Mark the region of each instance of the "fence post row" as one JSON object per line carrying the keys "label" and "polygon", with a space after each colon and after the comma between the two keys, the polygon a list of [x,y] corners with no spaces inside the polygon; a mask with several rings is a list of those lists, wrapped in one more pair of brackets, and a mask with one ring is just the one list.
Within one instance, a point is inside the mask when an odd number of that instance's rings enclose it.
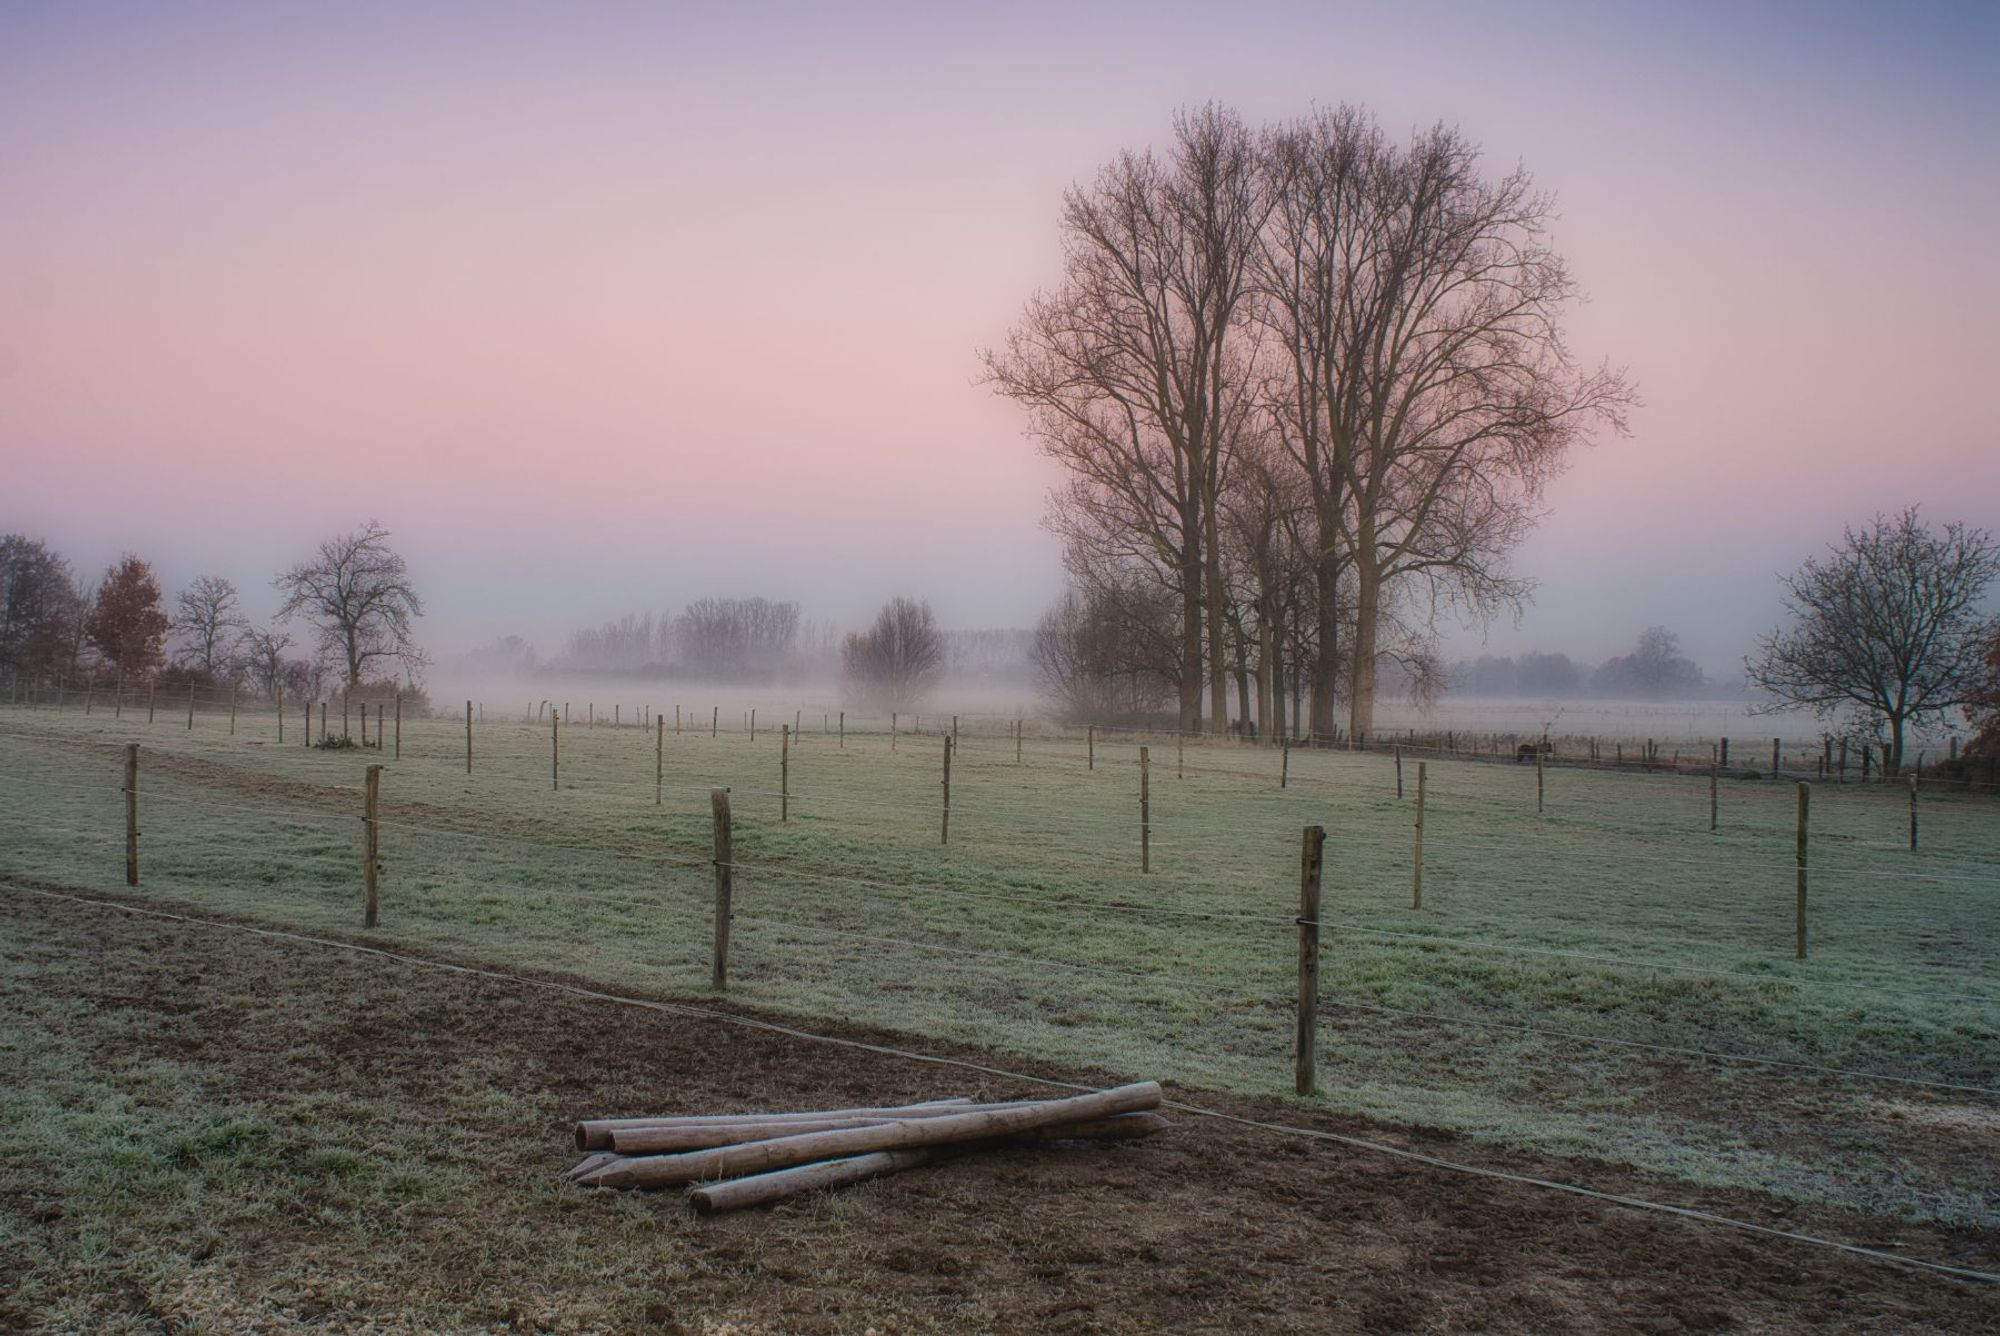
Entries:
{"label": "fence post row", "polygon": [[364,928],[375,928],[378,922],[378,901],[377,868],[379,845],[378,825],[380,776],[383,768],[382,764],[370,764],[366,770],[364,792],[364,813],[365,841],[364,864]]}
{"label": "fence post row", "polygon": [[1320,912],[1324,833],[1323,826],[1304,827],[1301,855],[1300,907],[1298,919],[1298,988],[1295,1042],[1295,1093],[1302,1097],[1316,1094],[1316,1057],[1317,1007],[1320,949]]}
{"label": "fence post row", "polygon": [[714,939],[711,986],[720,992],[727,989],[727,962],[732,911],[732,824],[728,788],[712,789],[713,838],[715,881]]}

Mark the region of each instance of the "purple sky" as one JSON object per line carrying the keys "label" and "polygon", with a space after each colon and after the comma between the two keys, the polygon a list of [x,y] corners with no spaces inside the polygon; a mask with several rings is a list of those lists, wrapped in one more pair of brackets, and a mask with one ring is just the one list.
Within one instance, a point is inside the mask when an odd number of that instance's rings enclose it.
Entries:
{"label": "purple sky", "polygon": [[57,6],[0,2],[0,527],[48,537],[92,574],[125,547],[152,558],[170,586],[207,571],[230,575],[267,611],[269,575],[324,534],[376,515],[398,533],[432,602],[425,635],[443,651],[516,630],[550,650],[569,626],[717,592],[795,597],[810,615],[857,623],[892,591],[925,595],[951,625],[1027,624],[1058,592],[1056,551],[1038,524],[1053,472],[1021,438],[1019,415],[975,386],[976,348],[999,340],[1027,294],[1056,277],[1059,192],[1120,148],[1159,140],[1176,105],[1216,98],[1258,121],[1341,100],[1368,103],[1390,127],[1456,121],[1485,145],[1496,172],[1523,161],[1563,200],[1559,240],[1593,299],[1571,328],[1578,353],[1629,365],[1645,400],[1632,437],[1579,454],[1517,566],[1542,584],[1528,617],[1491,630],[1496,653],[1542,646],[1602,659],[1662,621],[1710,668],[1726,671],[1777,613],[1774,577],[1871,512],[1920,501],[1931,517],[2000,525],[2000,419],[1989,391],[2000,335],[2000,6],[1604,5],[877,6]]}

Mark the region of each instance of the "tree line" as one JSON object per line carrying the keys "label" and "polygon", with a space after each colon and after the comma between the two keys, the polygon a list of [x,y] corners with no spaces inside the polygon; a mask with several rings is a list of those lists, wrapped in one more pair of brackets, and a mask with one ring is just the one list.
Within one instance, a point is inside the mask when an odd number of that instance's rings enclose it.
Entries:
{"label": "tree line", "polygon": [[1229,108],[1211,105],[1177,115],[1166,150],[1122,153],[1063,199],[1061,280],[1031,298],[1003,346],[983,353],[986,383],[1025,409],[1029,436],[1066,471],[1046,521],[1061,540],[1073,589],[1037,628],[1036,659],[1060,696],[1129,713],[1171,702],[1181,730],[1222,729],[1233,713],[1268,738],[1295,730],[1330,738],[1342,706],[1351,733],[1371,731],[1382,668],[1391,663],[1419,693],[1437,687],[1435,621],[1447,609],[1481,617],[1517,604],[1529,588],[1505,564],[1570,450],[1598,431],[1622,431],[1636,396],[1621,372],[1578,365],[1562,333],[1579,288],[1548,236],[1554,204],[1523,168],[1492,179],[1460,130],[1438,125],[1396,143],[1364,109],[1341,106],[1254,130]]}
{"label": "tree line", "polygon": [[22,534],[0,535],[0,687],[11,691],[110,681],[124,687],[159,684],[221,686],[267,695],[319,696],[334,682],[353,692],[371,686],[415,689],[427,657],[415,641],[414,626],[424,609],[403,557],[389,546],[390,532],[372,520],[351,532],[328,539],[270,581],[280,603],[269,621],[252,620],[234,583],[221,575],[200,575],[168,600],[148,560],[125,553],[92,582],[79,580],[70,562],[42,541]]}

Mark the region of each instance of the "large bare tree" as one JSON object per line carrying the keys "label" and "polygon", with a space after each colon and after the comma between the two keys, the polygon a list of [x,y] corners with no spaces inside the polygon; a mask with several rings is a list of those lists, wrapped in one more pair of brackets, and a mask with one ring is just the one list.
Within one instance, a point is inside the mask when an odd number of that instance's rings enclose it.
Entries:
{"label": "large bare tree", "polygon": [[2000,620],[1981,613],[1981,603],[2000,570],[2000,548],[1989,531],[1953,523],[1934,533],[1911,507],[1893,517],[1878,515],[1865,529],[1848,529],[1826,559],[1811,558],[1783,583],[1791,624],[1763,637],[1746,666],[1749,680],[1778,699],[1770,708],[1806,707],[1822,717],[1856,711],[1867,724],[1884,726],[1889,734],[1883,769],[1892,776],[1901,769],[1907,727],[1975,702],[1985,679],[1986,653],[2000,631]]}
{"label": "large bare tree", "polygon": [[[1634,396],[1621,373],[1579,368],[1563,340],[1562,319],[1578,297],[1575,281],[1547,237],[1553,202],[1522,169],[1491,182],[1480,172],[1477,149],[1455,129],[1435,126],[1398,147],[1364,111],[1340,107],[1271,131],[1264,150],[1274,208],[1259,261],[1261,312],[1283,357],[1266,402],[1311,483],[1319,537],[1317,590],[1323,607],[1338,599],[1343,566],[1353,573],[1353,632],[1346,647],[1350,730],[1359,735],[1371,730],[1386,620],[1404,581],[1419,587],[1400,596],[1423,616],[1402,622],[1406,633],[1428,624],[1442,603],[1484,614],[1525,594],[1503,563],[1533,521],[1535,502],[1571,447],[1600,426],[1620,431]],[[1324,631],[1314,679],[1313,733],[1330,732],[1338,652]],[[1427,652],[1420,633],[1405,652],[1420,660]]]}
{"label": "large bare tree", "polygon": [[1211,106],[1177,116],[1169,151],[1121,154],[1086,188],[1070,189],[1063,209],[1064,277],[1057,290],[1032,297],[1004,349],[983,354],[989,384],[1028,410],[1030,435],[1068,470],[1065,513],[1101,528],[1123,526],[1171,576],[1181,603],[1180,728],[1199,729],[1204,660],[1209,671],[1210,716],[1218,725],[1227,717],[1225,633],[1218,511],[1230,446],[1249,413],[1247,332],[1241,315],[1252,247],[1263,215],[1252,138],[1233,111]]}
{"label": "large bare tree", "polygon": [[283,596],[279,619],[302,618],[313,628],[322,650],[341,665],[349,689],[359,687],[372,664],[389,663],[411,676],[429,660],[413,639],[413,620],[423,614],[422,602],[411,581],[405,559],[388,545],[390,533],[373,519],[354,532],[323,541],[312,558],[289,569],[272,583]]}

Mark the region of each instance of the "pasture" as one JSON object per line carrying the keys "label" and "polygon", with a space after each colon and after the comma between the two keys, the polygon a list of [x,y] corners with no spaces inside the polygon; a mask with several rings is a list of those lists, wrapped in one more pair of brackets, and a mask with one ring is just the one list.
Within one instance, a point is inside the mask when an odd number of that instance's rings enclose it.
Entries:
{"label": "pasture", "polygon": [[142,896],[296,930],[351,935],[361,922],[361,776],[380,763],[380,925],[368,939],[672,997],[708,991],[713,899],[710,790],[731,789],[735,907],[727,998],[762,1011],[872,1026],[991,1052],[1257,1097],[1290,1092],[1301,827],[1326,828],[1317,1108],[1623,1167],[1688,1191],[1748,1189],[1807,1205],[1983,1231],[2000,1222],[1991,1140],[2000,1117],[2000,809],[1990,797],[1924,793],[1921,849],[1909,851],[1904,790],[1815,785],[1810,826],[1809,956],[1794,959],[1795,785],[1727,779],[1710,834],[1707,779],[1551,765],[1539,815],[1534,767],[1427,757],[1422,905],[1411,904],[1415,756],[1405,757],[1403,799],[1388,755],[1193,744],[1151,739],[1152,872],[1140,872],[1138,740],[1066,737],[999,730],[963,731],[953,764],[949,844],[940,843],[943,740],[928,716],[921,735],[849,723],[844,745],[807,719],[780,798],[780,733],[722,707],[717,737],[701,727],[565,726],[559,784],[552,788],[550,727],[495,715],[475,725],[470,775],[462,718],[405,719],[400,754],[304,747],[293,716],[280,746],[272,715],[123,718],[11,709],[0,720],[0,870],[17,881],[106,892],[123,889],[122,745],[141,743]]}

